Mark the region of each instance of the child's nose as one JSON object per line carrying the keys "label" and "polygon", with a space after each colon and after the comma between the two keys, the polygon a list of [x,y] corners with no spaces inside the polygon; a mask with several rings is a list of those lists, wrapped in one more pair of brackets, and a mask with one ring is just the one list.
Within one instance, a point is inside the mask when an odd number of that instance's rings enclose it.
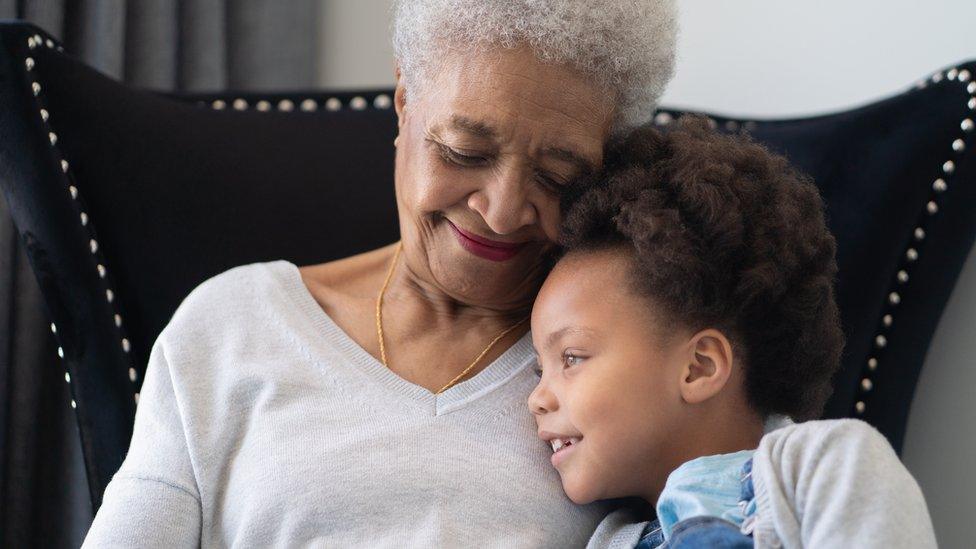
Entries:
{"label": "child's nose", "polygon": [[529,396],[528,403],[530,410],[533,414],[540,415],[552,412],[558,409],[558,402],[554,395],[545,384],[539,383]]}

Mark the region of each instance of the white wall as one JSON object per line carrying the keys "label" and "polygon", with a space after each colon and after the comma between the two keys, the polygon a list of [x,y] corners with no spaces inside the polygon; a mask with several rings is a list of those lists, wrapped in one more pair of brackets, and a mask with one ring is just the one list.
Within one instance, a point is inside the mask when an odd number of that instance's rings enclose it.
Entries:
{"label": "white wall", "polygon": [[[976,0],[822,0],[815,2],[785,2],[781,0],[681,0],[682,23],[677,74],[664,98],[664,104],[759,118],[804,115],[850,108],[897,92],[934,70],[966,59],[976,59]],[[936,333],[922,373],[908,425],[903,458],[924,490],[942,547],[974,547],[973,513],[976,508],[976,265],[976,249],[970,256]],[[327,53],[320,74],[320,85],[333,88],[389,86],[393,83],[388,33],[390,0],[323,0],[323,45]]]}

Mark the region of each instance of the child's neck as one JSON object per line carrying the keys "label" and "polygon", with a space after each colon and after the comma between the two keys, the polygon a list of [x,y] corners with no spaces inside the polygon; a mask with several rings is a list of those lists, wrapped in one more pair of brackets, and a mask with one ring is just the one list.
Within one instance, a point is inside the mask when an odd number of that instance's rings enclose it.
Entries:
{"label": "child's neck", "polygon": [[764,434],[764,420],[760,415],[749,410],[744,413],[723,413],[711,415],[694,422],[695,426],[682,432],[680,442],[673,447],[672,458],[664,469],[664,474],[654,479],[643,496],[650,505],[655,505],[670,473],[685,463],[700,457],[732,453],[755,449]]}

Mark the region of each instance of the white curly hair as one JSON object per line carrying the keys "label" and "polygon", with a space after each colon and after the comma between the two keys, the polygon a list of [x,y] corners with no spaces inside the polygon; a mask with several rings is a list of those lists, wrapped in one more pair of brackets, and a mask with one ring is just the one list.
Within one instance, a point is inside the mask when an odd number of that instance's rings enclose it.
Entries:
{"label": "white curly hair", "polygon": [[528,46],[541,61],[569,65],[608,91],[615,100],[614,134],[618,135],[649,120],[674,70],[678,20],[675,0],[396,0],[393,7],[393,47],[408,98],[436,75],[441,62],[459,53],[494,47],[509,48]]}

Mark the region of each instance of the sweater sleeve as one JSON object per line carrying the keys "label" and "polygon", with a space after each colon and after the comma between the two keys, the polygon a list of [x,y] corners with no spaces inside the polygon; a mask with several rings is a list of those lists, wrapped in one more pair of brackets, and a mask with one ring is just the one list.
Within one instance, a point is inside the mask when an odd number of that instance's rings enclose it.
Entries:
{"label": "sweater sleeve", "polygon": [[161,336],[152,349],[136,412],[133,436],[125,460],[106,488],[102,503],[82,547],[175,548],[200,547],[201,525],[201,510],[200,497],[187,445],[183,420],[170,366]]}
{"label": "sweater sleeve", "polygon": [[775,431],[763,438],[755,456],[753,480],[756,488],[758,522],[755,534],[757,547],[766,546],[766,541],[776,539],[787,546],[820,547],[936,547],[933,525],[920,488],[883,436],[871,426],[858,420],[809,421]]}

